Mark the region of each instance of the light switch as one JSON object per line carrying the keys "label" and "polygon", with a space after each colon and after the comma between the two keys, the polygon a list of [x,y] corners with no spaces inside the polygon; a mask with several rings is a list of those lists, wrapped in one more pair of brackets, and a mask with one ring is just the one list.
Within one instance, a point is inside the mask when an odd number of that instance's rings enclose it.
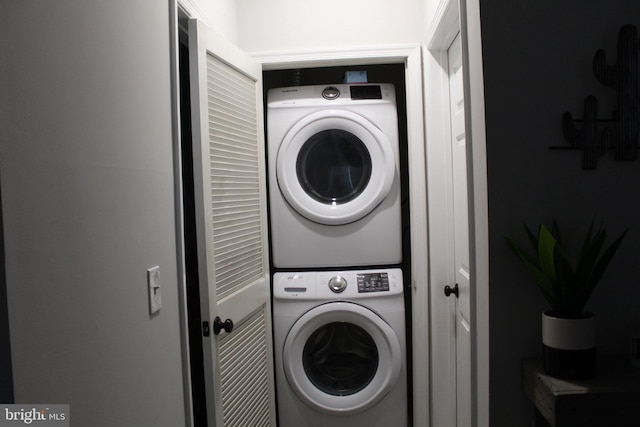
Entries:
{"label": "light switch", "polygon": [[156,266],[147,270],[147,278],[149,297],[149,306],[150,314],[153,314],[159,311],[162,305],[161,297],[160,276],[160,266]]}

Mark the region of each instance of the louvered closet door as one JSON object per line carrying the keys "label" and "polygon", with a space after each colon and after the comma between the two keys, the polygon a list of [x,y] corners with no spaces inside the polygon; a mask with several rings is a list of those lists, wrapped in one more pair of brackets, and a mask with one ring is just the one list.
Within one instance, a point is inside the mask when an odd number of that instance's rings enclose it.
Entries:
{"label": "louvered closet door", "polygon": [[[193,20],[189,24],[190,68],[193,127],[199,269],[203,320],[210,323],[210,336],[204,336],[205,377],[209,426],[275,426],[275,408],[269,295],[270,291],[266,229],[265,178],[262,109],[261,66],[242,52],[217,36],[200,22]],[[218,335],[213,332],[216,317],[223,322],[229,319],[234,323],[230,333],[222,329]]]}

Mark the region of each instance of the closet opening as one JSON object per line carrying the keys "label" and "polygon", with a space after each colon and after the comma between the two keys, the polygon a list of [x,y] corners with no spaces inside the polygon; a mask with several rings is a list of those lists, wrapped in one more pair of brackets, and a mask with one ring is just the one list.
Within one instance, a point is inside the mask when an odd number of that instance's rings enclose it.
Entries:
{"label": "closet opening", "polygon": [[[413,413],[412,403],[413,399],[412,362],[412,327],[411,294],[412,296],[410,221],[408,140],[407,113],[406,74],[406,63],[390,63],[347,66],[316,67],[268,70],[263,71],[263,84],[264,110],[267,115],[267,94],[270,89],[284,87],[318,85],[333,85],[347,83],[346,78],[348,72],[352,75],[366,75],[367,83],[375,84],[382,83],[391,83],[395,87],[397,107],[400,165],[402,228],[402,261],[401,268],[403,272],[407,343],[408,401],[410,419]],[[267,135],[266,125],[269,117],[265,117],[265,135]],[[271,271],[275,271],[272,265]]]}

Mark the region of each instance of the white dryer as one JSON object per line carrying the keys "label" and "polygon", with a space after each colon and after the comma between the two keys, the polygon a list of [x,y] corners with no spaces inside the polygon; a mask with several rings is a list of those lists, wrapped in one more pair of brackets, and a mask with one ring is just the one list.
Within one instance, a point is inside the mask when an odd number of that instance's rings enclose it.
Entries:
{"label": "white dryer", "polygon": [[273,287],[273,312],[279,427],[318,427],[389,426],[406,427],[408,418],[404,307],[402,273],[399,269],[357,271],[283,272],[274,274]]}
{"label": "white dryer", "polygon": [[402,260],[398,125],[394,87],[390,84],[343,84],[270,89],[267,98],[267,135],[272,257],[275,268],[322,268],[375,266],[399,264]]}

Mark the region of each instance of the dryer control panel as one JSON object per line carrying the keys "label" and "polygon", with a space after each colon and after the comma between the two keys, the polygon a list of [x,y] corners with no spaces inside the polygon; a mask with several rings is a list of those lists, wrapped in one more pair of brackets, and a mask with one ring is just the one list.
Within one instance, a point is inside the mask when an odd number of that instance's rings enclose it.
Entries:
{"label": "dryer control panel", "polygon": [[324,271],[284,272],[275,273],[273,277],[273,298],[282,299],[328,300],[343,299],[373,298],[399,294],[403,293],[403,284],[402,271],[398,269],[387,269],[385,270],[358,270]]}
{"label": "dryer control panel", "polygon": [[373,83],[361,84],[344,84],[301,86],[275,88],[268,90],[268,109],[332,106],[348,106],[358,105],[396,103],[395,88],[391,83]]}

